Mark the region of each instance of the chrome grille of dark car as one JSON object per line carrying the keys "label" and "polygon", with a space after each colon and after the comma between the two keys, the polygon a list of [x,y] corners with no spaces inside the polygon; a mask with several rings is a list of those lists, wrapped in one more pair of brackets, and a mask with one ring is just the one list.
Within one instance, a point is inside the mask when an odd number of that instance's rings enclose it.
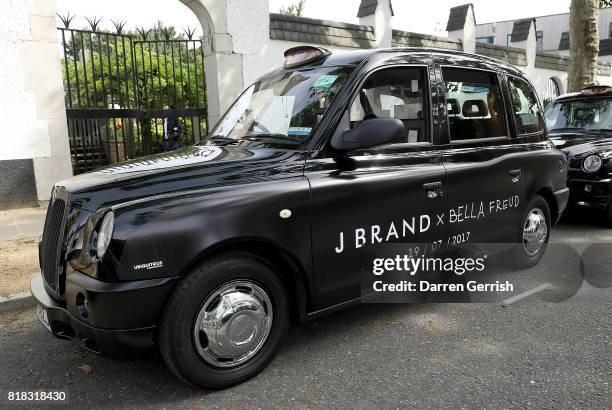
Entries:
{"label": "chrome grille of dark car", "polygon": [[54,195],[50,202],[46,217],[40,250],[41,254],[40,257],[42,274],[49,289],[55,292],[55,296],[59,294],[63,286],[60,286],[60,259],[62,244],[62,239],[64,228],[64,219],[66,208],[66,201]]}

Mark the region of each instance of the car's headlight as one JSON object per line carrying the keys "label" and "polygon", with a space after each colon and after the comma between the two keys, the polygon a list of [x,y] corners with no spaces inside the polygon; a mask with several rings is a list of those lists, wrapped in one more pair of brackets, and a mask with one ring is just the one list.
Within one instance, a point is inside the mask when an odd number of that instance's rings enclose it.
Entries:
{"label": "car's headlight", "polygon": [[603,160],[602,159],[599,155],[595,154],[587,156],[583,161],[582,166],[582,167],[585,172],[592,173],[596,172],[600,170],[603,164]]}
{"label": "car's headlight", "polygon": [[100,225],[97,236],[96,247],[96,253],[98,258],[102,258],[106,251],[110,243],[112,236],[114,228],[114,215],[112,211],[108,211],[104,217]]}

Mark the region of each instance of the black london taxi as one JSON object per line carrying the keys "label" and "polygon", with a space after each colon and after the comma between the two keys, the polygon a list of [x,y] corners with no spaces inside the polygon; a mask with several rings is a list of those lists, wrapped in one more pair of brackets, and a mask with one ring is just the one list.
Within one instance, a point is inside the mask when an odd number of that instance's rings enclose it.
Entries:
{"label": "black london taxi", "polygon": [[609,206],[611,189],[612,165],[610,158],[612,154],[612,86],[590,86],[580,91],[563,95],[554,100],[545,110],[545,119],[551,141],[568,156],[568,186],[570,190],[570,208],[575,211],[588,210],[595,210],[607,224],[612,225],[612,207]]}
{"label": "black london taxi", "polygon": [[550,230],[565,208],[569,194],[566,185],[566,158],[547,138],[541,106],[529,82],[520,71],[504,63],[476,55],[423,48],[401,48],[333,53],[321,48],[303,46],[286,51],[284,66],[262,77],[242,93],[202,144],[117,164],[58,183],[53,189],[40,246],[41,273],[31,283],[41,323],[57,337],[70,339],[95,352],[114,357],[127,357],[157,346],[170,369],[185,382],[208,388],[222,388],[248,379],[264,368],[276,353],[291,321],[303,321],[362,301],[358,251],[386,243],[511,243],[507,251],[519,268],[537,264],[546,248]]}

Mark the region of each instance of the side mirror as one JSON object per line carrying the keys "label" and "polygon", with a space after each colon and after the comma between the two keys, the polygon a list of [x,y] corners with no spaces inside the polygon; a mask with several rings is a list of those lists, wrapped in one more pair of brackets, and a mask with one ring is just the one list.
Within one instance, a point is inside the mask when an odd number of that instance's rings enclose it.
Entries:
{"label": "side mirror", "polygon": [[391,118],[372,118],[363,121],[358,126],[353,129],[338,133],[333,136],[330,144],[333,149],[340,151],[346,151],[363,148],[368,148],[388,144],[402,142],[405,134],[404,124],[399,120]]}

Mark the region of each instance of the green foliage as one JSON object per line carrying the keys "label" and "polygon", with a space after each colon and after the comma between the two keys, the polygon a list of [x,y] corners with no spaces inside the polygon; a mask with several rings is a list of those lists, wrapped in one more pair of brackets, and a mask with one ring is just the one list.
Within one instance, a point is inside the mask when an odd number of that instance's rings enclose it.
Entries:
{"label": "green foliage", "polygon": [[161,108],[165,106],[186,107],[206,107],[206,92],[202,62],[202,50],[199,42],[189,44],[163,41],[166,37],[171,40],[186,40],[184,34],[178,34],[173,27],[164,27],[159,23],[146,34],[149,42],[145,42],[141,33],[133,32],[121,36],[103,32],[94,33],[84,32],[66,32],[65,45],[65,58],[62,62],[64,78],[64,82],[67,87],[67,98],[71,99],[73,107],[94,108]]}
{"label": "green foliage", "polygon": [[286,15],[297,16],[302,16],[303,14],[304,9],[305,5],[305,0],[299,0],[297,3],[290,5],[286,7],[281,7],[280,10],[280,14]]}
{"label": "green foliage", "polygon": [[[202,53],[202,44],[199,40],[189,41],[185,34],[177,32],[174,27],[158,22],[152,29],[118,34],[101,31],[93,32],[76,30],[63,32],[64,53],[62,62],[67,108],[162,109],[166,107],[179,108],[206,108],[206,91]],[[137,120],[143,141],[130,141],[132,133],[126,132],[124,120],[108,120],[106,126],[112,134],[116,134],[119,141],[135,145],[129,149],[128,157],[159,151],[163,141],[163,118]],[[193,141],[193,127],[185,123],[184,142]],[[192,121],[187,117],[186,122]]]}

